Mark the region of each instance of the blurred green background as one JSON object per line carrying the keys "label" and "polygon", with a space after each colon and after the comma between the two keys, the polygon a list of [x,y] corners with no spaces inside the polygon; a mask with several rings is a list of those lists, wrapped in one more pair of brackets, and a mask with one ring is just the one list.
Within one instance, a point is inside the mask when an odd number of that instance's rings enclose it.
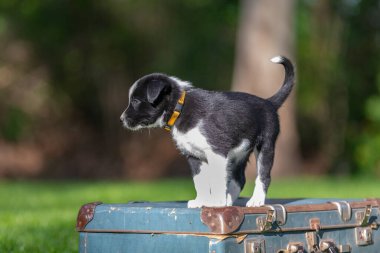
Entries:
{"label": "blurred green background", "polygon": [[[168,134],[159,129],[132,133],[122,129],[118,118],[128,103],[128,88],[138,77],[153,72],[164,72],[192,82],[199,87],[217,90],[231,90],[236,69],[237,35],[245,21],[242,17],[248,1],[204,0],[165,1],[143,0],[74,1],[70,0],[0,0],[0,252],[75,252],[77,248],[77,235],[74,230],[76,212],[83,203],[99,200],[106,202],[124,202],[132,200],[186,200],[194,197],[194,191],[186,161],[178,154]],[[299,163],[297,178],[273,180],[268,197],[380,197],[378,182],[380,172],[380,0],[300,0],[288,2],[293,22],[288,31],[292,37],[289,55],[297,65],[297,77],[294,115],[296,127]],[[252,182],[244,190],[243,196],[249,196],[253,188]],[[264,9],[272,20],[277,21],[270,8]],[[259,5],[265,1],[251,0]],[[266,22],[257,25],[265,28]]]}
{"label": "blurred green background", "polygon": [[[178,155],[168,136],[159,131],[138,133],[124,131],[117,120],[128,102],[128,88],[136,79],[150,72],[165,72],[193,82],[197,86],[210,89],[230,90],[235,58],[237,32],[243,21],[239,19],[243,4],[238,1],[201,0],[197,1],[115,1],[60,1],[38,0],[25,1],[1,0],[0,5],[0,155],[0,178],[159,178],[165,176],[189,175],[185,160]],[[293,24],[289,31],[294,38],[292,47],[298,75],[295,113],[297,122],[301,162],[299,171],[303,173],[356,175],[361,174],[380,176],[380,133],[379,129],[380,117],[380,5],[378,0],[361,1],[357,0],[323,1],[291,1]]]}

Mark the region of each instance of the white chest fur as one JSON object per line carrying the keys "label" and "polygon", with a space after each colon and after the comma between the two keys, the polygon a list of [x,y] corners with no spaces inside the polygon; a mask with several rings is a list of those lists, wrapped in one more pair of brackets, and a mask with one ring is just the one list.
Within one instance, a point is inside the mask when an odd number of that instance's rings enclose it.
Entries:
{"label": "white chest fur", "polygon": [[210,151],[212,151],[211,147],[208,143],[205,137],[201,132],[202,123],[200,122],[197,126],[184,133],[179,131],[174,127],[172,131],[172,135],[175,142],[179,150],[184,154],[191,155],[202,160],[207,160],[206,154]]}

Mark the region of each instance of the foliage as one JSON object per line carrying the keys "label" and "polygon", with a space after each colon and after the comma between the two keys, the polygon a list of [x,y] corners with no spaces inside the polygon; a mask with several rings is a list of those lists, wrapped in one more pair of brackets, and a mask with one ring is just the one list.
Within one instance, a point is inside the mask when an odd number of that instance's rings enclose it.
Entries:
{"label": "foliage", "polygon": [[380,157],[378,153],[380,143],[379,118],[380,98],[379,94],[380,52],[379,42],[380,28],[380,22],[377,18],[380,14],[380,8],[377,0],[361,1],[300,1],[298,16],[298,34],[299,98],[298,103],[302,146],[305,155],[321,152],[324,159],[329,159],[329,171],[343,173],[361,173],[380,174]]}
{"label": "foliage", "polygon": [[[78,235],[74,228],[77,212],[82,204],[94,201],[102,201],[106,203],[124,203],[128,201],[152,201],[185,200],[193,198],[195,194],[191,180],[174,179],[147,183],[127,182],[94,182],[62,181],[58,182],[50,181],[20,182],[14,181],[6,181],[0,182],[0,206],[0,252],[77,252],[78,242]],[[331,192],[335,192],[333,197],[342,198],[350,198],[375,197],[380,195],[380,191],[377,183],[366,179],[332,178],[294,178],[290,180],[278,180],[274,181],[269,191],[269,198],[326,197],[331,197]],[[253,184],[249,182],[241,195],[248,196],[252,195]],[[356,185],[356,190],[352,192],[352,185]]]}
{"label": "foliage", "polygon": [[[239,5],[238,1],[199,0],[195,1],[114,1],[56,1],[42,0],[24,1],[2,0],[0,4],[0,46],[4,49],[0,57],[0,140],[10,145],[22,145],[26,142],[46,160],[39,176],[54,177],[82,177],[91,175],[95,177],[118,177],[131,167],[126,161],[139,160],[135,157],[125,159],[125,143],[134,146],[133,139],[122,132],[118,119],[128,99],[128,88],[133,81],[146,73],[159,71],[179,76],[186,80],[191,80],[199,87],[228,90],[231,80]],[[376,175],[380,173],[380,157],[377,153],[380,142],[380,45],[380,7],[378,0],[340,1],[317,1],[303,0],[296,3],[296,37],[298,109],[297,113],[302,155],[306,162],[316,164],[320,172],[351,174],[359,173]]]}
{"label": "foliage", "polygon": [[[0,2],[0,44],[6,48],[23,42],[21,49],[9,50],[11,55],[8,59],[6,54],[0,56],[0,69],[10,70],[6,73],[0,72],[0,138],[21,145],[27,141],[31,142],[46,160],[41,174],[50,177],[60,176],[67,177],[87,177],[91,175],[82,171],[98,171],[101,175],[109,177],[119,177],[122,170],[128,170],[131,164],[125,164],[121,146],[131,143],[118,120],[128,101],[128,88],[138,77],[153,72],[163,72],[193,81],[198,86],[216,89],[229,89],[233,62],[233,51],[237,18],[237,1],[147,1],[90,1],[51,1],[47,0],[31,1],[17,1],[5,0]],[[42,88],[34,92],[30,72],[34,72],[38,68],[44,69],[45,73],[35,86],[43,84]],[[27,59],[20,64],[13,61],[23,48],[29,53]],[[12,76],[21,76],[23,85],[11,79],[7,82],[6,75],[9,71]],[[20,89],[24,90],[31,89],[26,99],[18,94]],[[43,101],[37,110],[31,111],[36,105],[36,101]],[[105,168],[103,164],[113,164],[111,171]],[[3,116],[9,108],[14,108],[13,112]],[[128,160],[138,160],[132,157]]]}
{"label": "foliage", "polygon": [[21,110],[17,107],[10,107],[4,114],[5,121],[4,119],[3,123],[4,124],[0,126],[1,134],[7,138],[7,139],[12,141],[16,141],[22,138],[23,132],[25,131],[24,127],[28,125],[28,118],[25,112]]}

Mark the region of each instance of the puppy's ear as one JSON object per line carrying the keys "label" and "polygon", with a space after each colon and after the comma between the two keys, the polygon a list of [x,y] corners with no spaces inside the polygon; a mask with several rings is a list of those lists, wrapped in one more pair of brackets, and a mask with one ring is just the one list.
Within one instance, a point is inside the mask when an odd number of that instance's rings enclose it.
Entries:
{"label": "puppy's ear", "polygon": [[170,93],[171,89],[171,87],[169,83],[159,80],[154,80],[148,85],[147,90],[147,98],[148,102],[154,106],[158,105],[163,99],[165,96],[166,95]]}

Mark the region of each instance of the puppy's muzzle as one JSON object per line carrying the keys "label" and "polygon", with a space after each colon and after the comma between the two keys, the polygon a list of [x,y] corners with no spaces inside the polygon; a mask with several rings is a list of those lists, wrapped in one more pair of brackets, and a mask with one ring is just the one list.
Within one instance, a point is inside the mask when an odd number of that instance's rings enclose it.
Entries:
{"label": "puppy's muzzle", "polygon": [[131,126],[131,121],[124,112],[120,117],[120,121],[123,125],[124,126],[128,128],[129,128],[130,124]]}
{"label": "puppy's muzzle", "polygon": [[123,123],[125,118],[124,113],[120,116],[120,122]]}

